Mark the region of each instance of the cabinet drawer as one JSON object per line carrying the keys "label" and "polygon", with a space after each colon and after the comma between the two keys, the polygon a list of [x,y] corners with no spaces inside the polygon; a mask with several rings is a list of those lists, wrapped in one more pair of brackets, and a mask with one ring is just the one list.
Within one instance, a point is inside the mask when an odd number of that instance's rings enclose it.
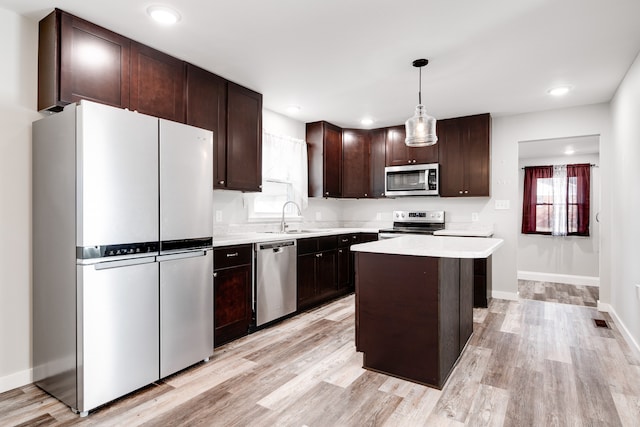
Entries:
{"label": "cabinet drawer", "polygon": [[251,264],[252,260],[252,245],[239,245],[237,246],[232,246],[217,248],[214,251],[214,269],[217,270],[219,269],[242,265]]}
{"label": "cabinet drawer", "polygon": [[338,247],[342,248],[345,247],[349,247],[350,245],[358,243],[358,234],[343,234],[338,236],[338,240],[337,243]]}
{"label": "cabinet drawer", "polygon": [[338,242],[337,236],[333,235],[334,236],[328,236],[320,237],[316,240],[318,240],[318,251],[324,251],[335,250],[337,247],[337,240]]}

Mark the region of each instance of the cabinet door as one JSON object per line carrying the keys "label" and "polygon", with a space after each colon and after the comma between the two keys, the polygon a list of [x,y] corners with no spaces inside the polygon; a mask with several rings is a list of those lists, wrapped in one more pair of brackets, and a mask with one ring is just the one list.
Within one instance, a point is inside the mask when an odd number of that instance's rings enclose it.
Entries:
{"label": "cabinet door", "polygon": [[450,119],[437,122],[439,143],[438,141],[440,164],[440,196],[449,197],[464,196],[464,167],[463,148],[460,127],[457,119]]}
{"label": "cabinet door", "polygon": [[317,258],[316,270],[317,288],[317,294],[320,299],[331,296],[337,293],[338,288],[337,281],[337,250],[322,252],[316,254]]}
{"label": "cabinet door", "polygon": [[262,179],[262,156],[261,152],[262,138],[262,95],[236,84],[229,82],[228,87],[227,118],[227,143],[226,156],[227,168],[226,172],[227,176],[225,188],[246,191],[261,191]]}
{"label": "cabinet door", "polygon": [[58,111],[65,105],[85,99],[123,108],[129,107],[129,90],[130,40],[124,37],[91,23],[58,10],[56,10],[39,22],[38,81],[38,109]]}
{"label": "cabinet door", "polygon": [[247,335],[251,320],[251,264],[237,267],[216,270],[214,276],[214,345],[218,346],[242,336]]}
{"label": "cabinet door", "polygon": [[385,163],[386,159],[385,140],[385,129],[374,129],[371,134],[370,180],[371,184],[371,190],[370,197],[377,198],[384,197],[385,187]]}
{"label": "cabinet door", "polygon": [[348,129],[344,129],[342,136],[343,176],[342,189],[342,197],[363,198],[369,197],[370,189],[370,155],[371,135],[368,130]]}
{"label": "cabinet door", "polygon": [[471,116],[445,120],[438,122],[439,130],[438,134],[442,142],[438,144],[441,167],[440,172],[440,195],[444,197],[468,197],[489,196],[490,180],[490,114],[482,114],[481,115]]}
{"label": "cabinet door", "polygon": [[184,90],[185,86],[185,63],[178,59],[136,42],[131,42],[131,79],[130,108],[142,113],[183,123],[185,118]]}
{"label": "cabinet door", "polygon": [[226,125],[227,83],[225,79],[200,68],[187,64],[186,124],[213,131],[214,151],[214,166],[213,170],[214,178],[214,188],[224,188],[226,179]]}
{"label": "cabinet door", "polygon": [[340,197],[342,194],[342,134],[341,129],[332,125],[326,124],[324,135],[324,163],[323,165],[324,197]]}
{"label": "cabinet door", "polygon": [[312,305],[316,297],[316,253],[310,253],[312,254],[299,255],[297,259],[297,307],[299,311]]}
{"label": "cabinet door", "polygon": [[387,128],[386,151],[386,166],[397,166],[411,164],[421,164],[434,163],[438,162],[438,148],[437,144],[425,147],[407,147],[405,143],[405,125]]}
{"label": "cabinet door", "polygon": [[464,131],[463,135],[465,159],[465,196],[489,196],[490,190],[490,118],[488,114],[483,114],[464,118]]}
{"label": "cabinet door", "polygon": [[351,272],[352,267],[351,252],[348,247],[343,248],[339,248],[337,251],[337,259],[338,289],[342,290],[350,287],[352,283],[352,276]]}

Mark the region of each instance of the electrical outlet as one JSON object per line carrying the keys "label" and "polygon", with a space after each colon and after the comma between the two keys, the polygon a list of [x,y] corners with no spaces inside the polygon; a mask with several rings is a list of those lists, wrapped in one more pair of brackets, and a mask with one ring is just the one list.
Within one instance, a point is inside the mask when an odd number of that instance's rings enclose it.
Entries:
{"label": "electrical outlet", "polygon": [[472,222],[476,222],[479,221],[479,214],[476,212],[475,212],[471,214],[471,218]]}
{"label": "electrical outlet", "polygon": [[222,222],[222,211],[220,210],[216,210],[215,213],[215,218],[216,222]]}
{"label": "electrical outlet", "polygon": [[495,200],[495,209],[498,210],[506,210],[510,209],[510,201],[508,200]]}

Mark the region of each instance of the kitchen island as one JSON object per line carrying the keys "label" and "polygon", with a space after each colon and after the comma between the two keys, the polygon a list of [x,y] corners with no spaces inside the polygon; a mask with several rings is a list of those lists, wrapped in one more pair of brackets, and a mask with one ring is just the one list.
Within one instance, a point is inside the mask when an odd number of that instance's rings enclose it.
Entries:
{"label": "kitchen island", "polygon": [[363,364],[365,368],[441,389],[452,370],[473,331],[473,259],[489,257],[502,243],[502,239],[411,235],[392,239],[355,245],[350,248],[355,252],[356,322],[356,350],[363,352]]}

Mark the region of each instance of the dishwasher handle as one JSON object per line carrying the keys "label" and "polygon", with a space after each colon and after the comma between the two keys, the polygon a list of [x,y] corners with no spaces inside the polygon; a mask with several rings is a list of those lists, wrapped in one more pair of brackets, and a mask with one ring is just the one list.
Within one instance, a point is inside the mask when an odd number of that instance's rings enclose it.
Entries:
{"label": "dishwasher handle", "polygon": [[285,241],[265,243],[261,243],[257,244],[257,248],[259,251],[272,249],[274,253],[278,253],[283,251],[287,247],[296,247],[296,240],[291,240],[289,241]]}

